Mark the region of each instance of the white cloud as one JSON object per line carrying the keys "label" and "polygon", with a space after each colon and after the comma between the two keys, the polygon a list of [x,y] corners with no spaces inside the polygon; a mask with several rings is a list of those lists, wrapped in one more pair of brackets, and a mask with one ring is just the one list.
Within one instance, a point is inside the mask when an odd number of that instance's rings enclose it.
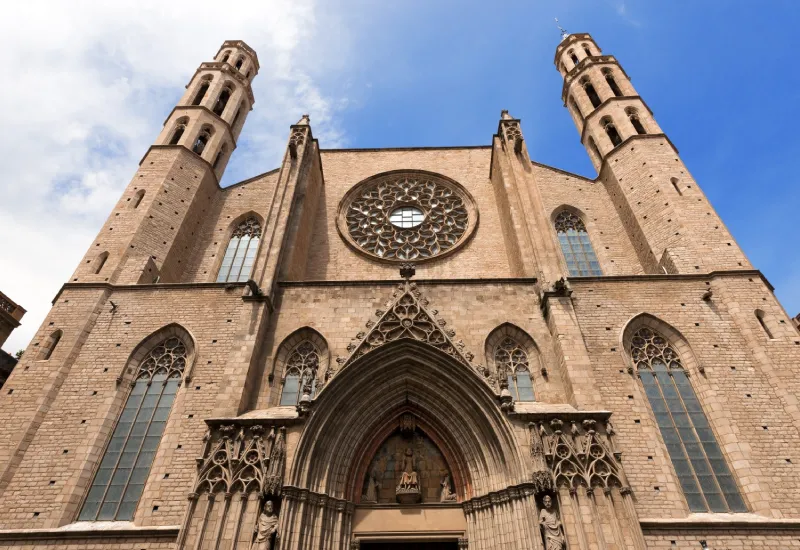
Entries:
{"label": "white cloud", "polygon": [[0,214],[4,238],[0,248],[0,289],[29,311],[4,348],[9,352],[25,347],[48,312],[51,298],[71,274],[137,167],[138,161],[158,134],[162,123],[200,62],[210,60],[225,39],[243,39],[258,52],[261,70],[254,82],[255,110],[251,112],[224,182],[230,183],[276,167],[283,150],[289,127],[303,113],[311,113],[314,133],[328,148],[345,144],[345,136],[337,122],[337,114],[346,104],[345,98],[331,97],[320,89],[328,66],[340,72],[348,35],[331,12],[326,12],[312,0],[257,0],[232,3],[203,1],[139,1],[135,3],[54,0],[50,2],[29,1],[6,4],[0,24],[0,61],[6,69],[4,86],[0,87],[0,103],[3,107],[3,130],[0,135],[3,164],[0,180]]}

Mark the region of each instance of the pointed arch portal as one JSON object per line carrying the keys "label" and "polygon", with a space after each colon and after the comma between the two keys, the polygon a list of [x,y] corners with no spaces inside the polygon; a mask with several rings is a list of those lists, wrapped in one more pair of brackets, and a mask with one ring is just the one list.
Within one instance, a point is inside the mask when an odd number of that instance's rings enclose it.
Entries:
{"label": "pointed arch portal", "polygon": [[[386,344],[350,362],[319,393],[299,440],[284,492],[288,504],[282,517],[285,548],[306,548],[314,537],[330,538],[330,548],[349,540],[352,534],[359,541],[415,540],[456,541],[466,535],[471,518],[464,510],[465,502],[526,482],[526,461],[522,458],[511,425],[499,408],[496,394],[477,372],[438,348],[416,340],[404,339]],[[415,454],[419,450],[431,464],[416,467],[419,478],[432,475],[432,467],[441,468],[442,479],[419,481],[426,494],[412,507],[389,501],[396,487],[390,487],[376,503],[365,503],[369,468],[386,448],[402,449],[402,437],[408,437]],[[511,503],[499,515],[510,514],[506,520],[496,517],[497,524],[522,516],[524,506],[533,506],[532,496],[529,503],[522,499]],[[340,501],[345,517],[334,520],[324,506],[310,506],[329,499]],[[451,499],[441,503],[440,483],[447,473],[451,475]],[[393,485],[402,478],[402,463],[384,477]],[[332,526],[315,534],[314,525],[333,522]],[[524,517],[534,517],[533,508],[524,511]],[[535,527],[532,523],[526,527],[531,538]],[[402,461],[404,452],[388,458]],[[382,533],[375,532],[375,525],[380,524]],[[445,398],[457,394],[458,399]]]}

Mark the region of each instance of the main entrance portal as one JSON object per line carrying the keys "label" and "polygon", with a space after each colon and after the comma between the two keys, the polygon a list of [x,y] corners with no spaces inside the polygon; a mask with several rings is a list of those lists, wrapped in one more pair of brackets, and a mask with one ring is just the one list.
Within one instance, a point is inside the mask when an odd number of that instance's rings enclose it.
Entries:
{"label": "main entrance portal", "polygon": [[389,543],[385,542],[361,543],[360,548],[363,550],[458,550],[458,543],[454,541],[452,542],[393,542]]}

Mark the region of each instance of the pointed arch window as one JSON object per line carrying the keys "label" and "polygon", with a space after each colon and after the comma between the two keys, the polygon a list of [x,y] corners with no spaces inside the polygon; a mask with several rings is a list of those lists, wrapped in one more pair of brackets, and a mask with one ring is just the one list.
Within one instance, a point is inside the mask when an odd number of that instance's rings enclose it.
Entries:
{"label": "pointed arch window", "polygon": [[230,52],[228,51],[226,51],[223,56],[221,62],[224,63],[228,61],[230,57]]}
{"label": "pointed arch window", "polygon": [[532,381],[529,366],[528,354],[518,342],[508,336],[502,340],[495,350],[495,363],[499,374],[507,376],[509,390],[515,401],[535,401]]}
{"label": "pointed arch window", "polygon": [[605,78],[610,88],[616,97],[620,97],[624,95],[616,82],[612,72],[606,68],[603,72]]}
{"label": "pointed arch window", "polygon": [[609,119],[602,119],[601,123],[609,139],[614,147],[619,146],[622,142],[621,136],[619,134],[614,123]]}
{"label": "pointed arch window", "polygon": [[184,133],[186,126],[185,124],[180,123],[176,125],[175,130],[169,143],[171,145],[177,145]]}
{"label": "pointed arch window", "polygon": [[192,148],[193,152],[201,156],[209,141],[212,134],[210,129],[205,128],[200,131],[194,143]]}
{"label": "pointed arch window", "polygon": [[746,507],[709,423],[690,383],[679,355],[662,335],[649,328],[641,328],[632,337],[630,348],[631,357],[637,369],[656,421],[691,511],[696,512],[747,512]]}
{"label": "pointed arch window", "polygon": [[259,222],[254,216],[250,216],[236,227],[229,242],[218,273],[217,282],[245,282],[250,278],[262,230]]}
{"label": "pointed arch window", "polygon": [[159,344],[149,353],[139,367],[137,376],[94,479],[79,516],[79,521],[128,521],[132,520],[162,436],[168,417],[185,369],[187,360],[187,349],[183,341],[176,337],[170,337]]}
{"label": "pointed arch window", "polygon": [[582,219],[574,213],[564,209],[556,217],[554,223],[561,249],[567,264],[569,276],[601,276],[602,272]]}
{"label": "pointed arch window", "polygon": [[224,111],[227,104],[231,96],[232,92],[231,88],[227,86],[222,89],[212,111],[220,117]]}
{"label": "pointed arch window", "polygon": [[586,79],[581,83],[593,107],[596,108],[601,104],[601,100],[594,87],[592,83],[587,79]]}
{"label": "pointed arch window", "polygon": [[630,108],[625,110],[627,114],[632,125],[638,134],[642,135],[647,133],[639,118],[638,113],[636,109]]}
{"label": "pointed arch window", "polygon": [[583,44],[582,46],[585,53],[588,57],[591,57],[593,55],[590,50],[587,44]]}
{"label": "pointed arch window", "polygon": [[244,56],[240,56],[236,62],[235,67],[237,70],[241,70],[242,67],[245,59]]}
{"label": "pointed arch window", "polygon": [[568,53],[573,63],[577,66],[579,62],[579,61],[574,51],[572,50],[571,49]]}
{"label": "pointed arch window", "polygon": [[192,102],[192,105],[195,106],[200,105],[206,94],[209,88],[211,79],[206,79],[202,81]]}
{"label": "pointed arch window", "polygon": [[287,360],[284,372],[284,382],[279,406],[297,405],[305,387],[309,393],[313,399],[316,389],[316,378],[320,362],[320,352],[316,345],[308,340],[303,340],[292,352]]}

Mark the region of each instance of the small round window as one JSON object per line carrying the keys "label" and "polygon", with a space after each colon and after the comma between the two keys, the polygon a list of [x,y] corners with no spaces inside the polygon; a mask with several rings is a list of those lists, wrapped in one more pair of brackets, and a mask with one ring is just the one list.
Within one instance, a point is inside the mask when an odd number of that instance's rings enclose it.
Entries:
{"label": "small round window", "polygon": [[395,226],[402,229],[412,228],[421,224],[424,220],[424,213],[418,208],[410,206],[407,206],[398,208],[391,212],[388,220]]}

